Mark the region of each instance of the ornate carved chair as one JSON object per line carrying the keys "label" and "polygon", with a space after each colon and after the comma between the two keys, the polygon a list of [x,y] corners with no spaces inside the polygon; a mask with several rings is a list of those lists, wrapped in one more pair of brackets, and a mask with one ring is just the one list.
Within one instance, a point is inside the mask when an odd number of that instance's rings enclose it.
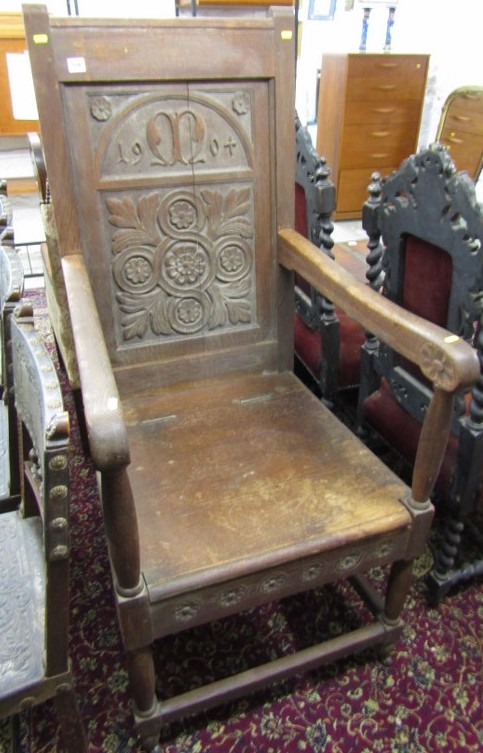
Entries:
{"label": "ornate carved chair", "polygon": [[0,512],[17,508],[20,498],[20,484],[18,446],[18,436],[13,386],[13,373],[10,328],[10,318],[23,293],[24,287],[24,276],[21,262],[16,252],[11,246],[0,244],[0,345],[1,349],[0,358],[0,385],[1,397],[0,401],[1,477],[3,482],[0,498]]}
{"label": "ornate carved chair", "polygon": [[[242,695],[270,682],[369,645],[388,645],[401,633],[400,613],[410,584],[413,557],[423,550],[432,515],[430,479],[439,463],[454,390],[477,379],[479,362],[470,346],[460,341],[446,343],[447,332],[405,313],[358,282],[294,230],[294,86],[293,13],[277,8],[255,18],[184,18],[165,20],[50,19],[45,6],[25,6],[24,17],[41,123],[43,144],[73,329],[92,459],[100,475],[101,496],[116,600],[125,649],[137,727],[146,747],[155,750],[162,724]],[[436,386],[411,490],[391,472],[293,375],[293,271],[433,374]],[[349,576],[374,611],[367,623],[305,650],[167,699],[157,685],[153,653],[156,639]],[[374,564],[391,565],[387,594],[375,595],[364,573]],[[448,362],[449,379],[433,369],[438,358]],[[426,433],[443,438],[429,446]]]}
{"label": "ornate carved chair", "polygon": [[[400,168],[382,183],[379,205],[372,204],[371,240],[373,247],[372,263],[375,276],[385,275],[382,289],[384,296],[473,344],[482,365],[483,361],[483,334],[481,327],[483,296],[483,211],[476,199],[473,183],[465,173],[458,173],[444,146],[435,144],[404,161]],[[474,574],[483,572],[483,531],[470,523],[481,500],[483,456],[483,379],[482,375],[470,393],[460,395],[455,404],[451,433],[441,470],[435,485],[435,500],[443,522],[442,538],[436,549],[435,562],[430,579],[431,599],[436,600],[454,584]],[[374,429],[412,465],[415,458],[422,424],[431,398],[431,388],[421,372],[386,345],[370,336],[364,348],[362,379],[360,391],[360,412],[366,425]],[[479,552],[472,563],[468,562],[469,551],[464,533],[465,525],[473,531],[471,549]],[[444,360],[438,366],[444,376],[446,366]]]}
{"label": "ornate carved chair", "polygon": [[[309,382],[315,383],[322,397],[331,404],[338,390],[359,385],[360,351],[365,339],[363,328],[319,293],[300,276],[295,277],[296,312],[294,324],[294,347],[296,363],[303,378],[309,377]],[[319,156],[314,148],[307,128],[303,127],[296,115],[295,229],[364,282],[367,268],[364,258],[352,250],[335,245],[332,237],[333,227],[331,216],[335,206],[335,187],[330,178],[330,171],[324,158]]]}
{"label": "ornate carved chair", "polygon": [[0,513],[0,595],[2,603],[0,641],[0,717],[7,717],[53,697],[58,713],[62,734],[68,753],[83,753],[87,750],[86,739],[78,711],[68,657],[69,577],[69,492],[68,473],[69,419],[63,408],[62,396],[53,364],[33,325],[32,312],[28,305],[20,303],[18,317],[17,312],[11,317],[10,326],[15,401],[20,433],[20,466],[22,478],[22,503],[19,509]]}
{"label": "ornate carved chair", "polygon": [[0,179],[0,243],[7,245],[11,245],[13,242],[13,212],[11,203],[8,196],[8,185],[6,179]]}

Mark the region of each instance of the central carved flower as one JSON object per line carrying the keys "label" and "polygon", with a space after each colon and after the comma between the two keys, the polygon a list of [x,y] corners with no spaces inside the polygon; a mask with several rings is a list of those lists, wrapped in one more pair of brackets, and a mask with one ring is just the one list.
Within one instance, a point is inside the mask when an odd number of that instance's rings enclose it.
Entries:
{"label": "central carved flower", "polygon": [[168,277],[181,285],[194,284],[202,277],[206,269],[206,260],[204,254],[196,248],[192,248],[188,246],[182,246],[171,251],[166,263],[166,269]]}

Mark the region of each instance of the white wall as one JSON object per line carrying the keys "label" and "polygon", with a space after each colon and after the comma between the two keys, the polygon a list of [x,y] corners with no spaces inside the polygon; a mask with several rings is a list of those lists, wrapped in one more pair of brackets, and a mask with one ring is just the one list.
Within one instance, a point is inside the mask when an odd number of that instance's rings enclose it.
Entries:
{"label": "white wall", "polygon": [[[483,44],[481,40],[483,13],[483,0],[399,0],[392,32],[392,51],[397,52],[418,52],[431,54],[426,97],[420,136],[420,146],[430,143],[435,137],[442,106],[448,94],[456,87],[466,85],[483,85]],[[303,24],[301,49],[298,62],[297,83],[297,109],[303,122],[315,120],[316,71],[320,66],[323,52],[358,51],[362,28],[362,5],[356,0],[353,11],[345,11],[345,0],[337,0],[336,12],[333,21],[307,21],[308,0],[302,0],[303,4],[300,15]],[[367,43],[367,51],[383,51],[388,10],[384,4],[371,10]]]}

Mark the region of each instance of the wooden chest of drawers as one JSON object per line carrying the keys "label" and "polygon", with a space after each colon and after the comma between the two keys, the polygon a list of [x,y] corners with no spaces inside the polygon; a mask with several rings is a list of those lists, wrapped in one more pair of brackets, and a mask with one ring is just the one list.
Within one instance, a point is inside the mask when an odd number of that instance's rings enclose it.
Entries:
{"label": "wooden chest of drawers", "polygon": [[326,158],[332,170],[332,178],[337,188],[336,219],[361,217],[362,205],[367,197],[367,189],[372,173],[377,170],[385,175],[397,168],[403,160],[416,150],[429,61],[429,55],[374,53],[324,54],[322,61],[317,120],[317,152]]}
{"label": "wooden chest of drawers", "polygon": [[438,130],[437,139],[447,146],[458,170],[467,172],[476,182],[482,169],[483,151],[483,87],[472,86],[457,89],[449,95],[443,107],[442,114]]}

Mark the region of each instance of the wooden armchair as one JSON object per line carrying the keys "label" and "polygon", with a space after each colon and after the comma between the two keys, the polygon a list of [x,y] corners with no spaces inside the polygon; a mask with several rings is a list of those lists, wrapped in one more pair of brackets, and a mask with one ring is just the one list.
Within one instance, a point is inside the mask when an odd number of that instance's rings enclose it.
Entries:
{"label": "wooden armchair", "polygon": [[[137,727],[147,749],[156,749],[162,724],[242,695],[263,685],[371,645],[387,646],[401,634],[400,613],[411,582],[412,559],[423,550],[432,518],[429,493],[444,448],[454,391],[477,380],[480,365],[471,347],[444,331],[404,312],[358,282],[294,230],[294,84],[293,13],[275,7],[264,18],[185,18],[153,21],[49,18],[45,6],[25,5],[24,18],[78,362],[91,455],[99,474],[104,521]],[[293,272],[415,361],[434,379],[435,392],[425,426],[411,490],[391,472],[293,375]],[[357,590],[372,607],[367,622],[319,645],[167,699],[156,676],[153,651],[157,639],[288,595],[351,576]],[[387,594],[376,593],[364,575],[375,564],[391,566]]]}
{"label": "wooden armchair", "polygon": [[[365,339],[363,328],[312,287],[297,274],[295,280],[296,313],[294,323],[294,348],[297,370],[304,380],[314,384],[324,400],[331,404],[338,390],[350,388],[359,384],[360,352]],[[337,261],[363,281],[368,270],[364,258],[352,250],[337,246],[332,239],[333,226],[331,218],[335,207],[335,187],[330,178],[330,170],[324,158],[318,155],[314,148],[307,128],[303,127],[296,115],[295,226],[296,230],[319,247],[321,251]]]}
{"label": "wooden armchair", "polygon": [[69,419],[63,408],[62,395],[53,364],[34,327],[31,308],[20,302],[18,312],[11,317],[10,328],[16,412],[18,417],[22,500],[19,510],[0,513],[0,593],[2,608],[2,629],[0,633],[0,717],[8,717],[53,697],[58,713],[64,742],[69,753],[83,753],[87,750],[86,739],[78,711],[68,658],[69,588],[69,488],[68,475]]}
{"label": "wooden armchair", "polygon": [[11,246],[0,244],[0,389],[1,393],[0,406],[1,466],[2,489],[0,497],[0,512],[17,508],[20,498],[20,478],[18,448],[18,435],[13,383],[12,349],[11,345],[10,318],[23,293],[24,287],[24,275],[21,262],[16,252]]}
{"label": "wooden armchair", "polygon": [[[483,361],[483,333],[481,328],[483,300],[483,210],[477,202],[473,183],[465,173],[458,173],[445,147],[435,144],[408,158],[400,168],[381,184],[380,205],[373,204],[372,222],[367,221],[367,227],[372,229],[373,265],[376,276],[384,272],[384,296],[473,344],[481,365]],[[435,500],[443,522],[442,540],[438,542],[429,585],[432,601],[438,600],[453,584],[483,571],[483,529],[472,524],[477,509],[481,506],[483,455],[483,375],[472,390],[458,396],[452,418],[451,433],[440,472],[435,485]],[[364,348],[360,400],[360,413],[366,425],[372,427],[410,464],[414,463],[422,424],[432,396],[431,386],[421,372],[387,345],[370,336]],[[475,541],[469,545],[463,532],[466,526]],[[473,561],[468,561],[470,548],[478,553]],[[443,373],[446,364],[442,361],[439,367]]]}

